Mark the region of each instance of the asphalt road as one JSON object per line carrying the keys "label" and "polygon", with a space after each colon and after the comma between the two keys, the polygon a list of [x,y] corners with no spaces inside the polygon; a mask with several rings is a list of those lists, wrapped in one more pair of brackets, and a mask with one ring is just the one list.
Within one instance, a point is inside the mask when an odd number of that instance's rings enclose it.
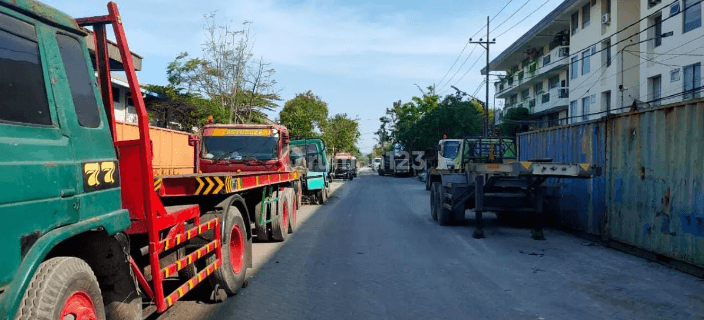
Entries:
{"label": "asphalt road", "polygon": [[184,319],[542,319],[704,319],[704,282],[700,279],[652,262],[597,245],[559,230],[546,228],[547,241],[533,241],[528,227],[501,225],[489,213],[485,239],[477,240],[471,237],[474,226],[471,217],[463,226],[439,227],[429,215],[429,194],[416,178],[395,178],[364,174],[355,180],[334,184],[334,196],[326,206],[307,206],[300,213],[301,227],[283,244],[254,244],[255,261],[248,287],[237,295],[217,304],[201,303],[192,298],[182,301],[159,317],[150,316],[161,320]]}

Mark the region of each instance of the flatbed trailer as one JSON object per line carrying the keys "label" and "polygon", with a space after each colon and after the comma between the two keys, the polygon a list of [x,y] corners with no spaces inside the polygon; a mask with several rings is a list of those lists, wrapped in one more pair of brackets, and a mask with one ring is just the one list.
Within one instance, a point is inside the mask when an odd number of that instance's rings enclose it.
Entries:
{"label": "flatbed trailer", "polygon": [[553,162],[549,159],[517,162],[513,156],[507,159],[503,156],[511,153],[507,150],[516,144],[504,143],[511,138],[492,139],[489,147],[481,138],[464,139],[463,144],[470,151],[461,153],[463,169],[454,171],[437,171],[438,179],[432,182],[430,199],[431,217],[441,225],[445,225],[465,220],[465,209],[473,209],[475,213],[476,227],[473,238],[484,238],[483,212],[493,212],[500,216],[512,214],[529,214],[535,217],[532,237],[537,240],[545,239],[543,228],[544,202],[547,187],[545,183],[548,178],[588,179],[601,174],[601,168],[587,163],[574,164]]}

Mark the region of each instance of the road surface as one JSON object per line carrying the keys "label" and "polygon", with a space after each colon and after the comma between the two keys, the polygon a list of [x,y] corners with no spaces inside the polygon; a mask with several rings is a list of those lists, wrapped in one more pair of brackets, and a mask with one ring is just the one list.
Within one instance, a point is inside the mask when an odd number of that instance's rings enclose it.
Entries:
{"label": "road surface", "polygon": [[429,213],[429,194],[417,178],[394,178],[362,173],[356,180],[334,183],[334,195],[327,206],[306,206],[299,214],[303,225],[284,244],[254,244],[255,263],[248,286],[235,296],[216,304],[182,301],[161,316],[152,315],[148,318],[163,320],[187,319],[549,319],[704,319],[704,281],[653,262],[597,245],[560,230],[546,229],[546,241],[532,241],[529,228],[519,226],[511,227],[500,224],[489,213],[485,239],[472,239],[473,219],[460,226],[440,227],[432,220]]}

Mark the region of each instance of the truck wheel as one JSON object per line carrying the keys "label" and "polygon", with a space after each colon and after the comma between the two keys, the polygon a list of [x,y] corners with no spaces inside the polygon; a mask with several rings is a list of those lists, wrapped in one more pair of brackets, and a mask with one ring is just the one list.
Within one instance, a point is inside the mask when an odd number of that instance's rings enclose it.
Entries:
{"label": "truck wheel", "polygon": [[438,207],[438,199],[437,190],[439,186],[439,184],[440,183],[434,182],[430,188],[431,192],[430,193],[430,202],[431,216],[433,220],[437,221],[438,219],[437,213]]}
{"label": "truck wheel", "polygon": [[438,223],[443,226],[448,225],[452,223],[453,217],[454,212],[444,207],[444,187],[438,183],[438,187],[436,192],[438,207],[437,216],[438,214]]}
{"label": "truck wheel", "polygon": [[325,189],[325,187],[317,192],[317,199],[319,200],[319,204],[321,205],[325,205],[326,204],[328,199],[327,197],[327,193]]}
{"label": "truck wheel", "polygon": [[[220,288],[224,289],[228,296],[235,295],[246,279],[247,253],[247,233],[244,221],[239,210],[236,206],[231,205],[222,219],[222,233],[221,231],[222,241],[221,247],[222,253],[222,266],[215,271],[211,281],[212,285],[218,284]],[[207,258],[207,264],[209,265],[215,262],[217,258],[214,253]]]}
{"label": "truck wheel", "polygon": [[379,170],[378,173],[379,176],[383,176],[383,174],[381,170]]}
{"label": "truck wheel", "polygon": [[[259,219],[266,221],[270,215],[271,210],[270,209],[270,205],[265,204],[263,201],[255,205],[255,216],[257,220],[255,224],[254,232],[256,236],[257,242],[266,242],[270,241],[270,237],[269,233],[267,229],[267,224],[259,225]],[[263,213],[262,210],[263,205],[264,206]],[[263,215],[263,217],[259,216]]]}
{"label": "truck wheel", "polygon": [[20,320],[40,319],[44,320],[63,319],[90,320],[106,319],[100,288],[96,277],[87,263],[80,259],[73,257],[56,257],[41,263],[34,275],[24,296],[15,319]]}
{"label": "truck wheel", "polygon": [[289,199],[292,199],[292,201],[289,201],[289,211],[290,213],[288,229],[288,233],[292,233],[295,231],[297,222],[297,208],[295,204],[297,197],[295,190],[290,190],[289,195]]}
{"label": "truck wheel", "polygon": [[[426,176],[425,185],[425,189],[427,190],[431,190],[430,177],[428,176]],[[432,195],[432,192],[431,193]]]}
{"label": "truck wheel", "polygon": [[[189,280],[196,276],[197,274],[197,269],[195,264],[190,264],[183,269],[178,271],[179,279],[184,282]],[[178,248],[177,259],[180,259],[185,257],[189,254],[193,252],[191,249],[191,251],[187,251],[185,247],[183,247],[179,249]]]}
{"label": "truck wheel", "polygon": [[279,199],[276,203],[276,214],[273,219],[272,224],[272,229],[271,238],[275,241],[284,241],[287,237],[288,233],[289,217],[289,208],[288,204],[290,201],[289,197],[288,188],[283,191],[278,191]]}

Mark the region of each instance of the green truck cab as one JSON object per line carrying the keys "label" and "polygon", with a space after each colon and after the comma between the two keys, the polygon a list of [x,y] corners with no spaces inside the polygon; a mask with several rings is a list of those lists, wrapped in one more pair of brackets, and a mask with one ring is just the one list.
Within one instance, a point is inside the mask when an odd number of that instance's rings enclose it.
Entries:
{"label": "green truck cab", "polygon": [[318,138],[308,138],[304,139],[290,140],[290,155],[291,163],[296,166],[301,173],[301,182],[302,194],[307,197],[310,202],[322,204],[326,203],[328,197],[329,187],[330,166],[328,162],[327,151],[324,141]]}
{"label": "green truck cab", "polygon": [[[126,297],[117,291],[137,292],[133,279],[124,274],[129,271],[128,243],[122,232],[130,226],[129,212],[122,208],[119,169],[110,127],[97,86],[92,64],[84,39],[86,35],[72,18],[52,8],[31,0],[0,0],[0,171],[3,175],[0,196],[0,251],[3,257],[0,266],[0,319],[57,319],[90,307],[108,313]],[[108,285],[123,289],[110,291]],[[60,290],[45,290],[59,285]],[[133,302],[133,306],[141,307],[140,302]]]}

